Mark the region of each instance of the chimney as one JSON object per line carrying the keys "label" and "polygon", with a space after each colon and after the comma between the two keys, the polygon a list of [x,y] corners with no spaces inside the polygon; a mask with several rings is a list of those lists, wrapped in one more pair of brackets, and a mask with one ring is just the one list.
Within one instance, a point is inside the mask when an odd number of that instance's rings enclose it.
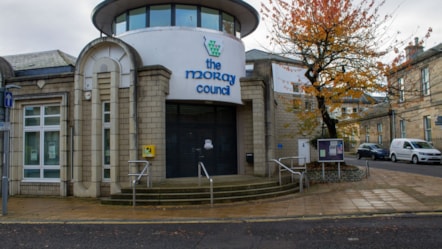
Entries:
{"label": "chimney", "polygon": [[405,49],[406,53],[406,57],[407,61],[416,59],[416,57],[424,51],[424,48],[420,42],[418,37],[415,37],[414,46],[411,42]]}

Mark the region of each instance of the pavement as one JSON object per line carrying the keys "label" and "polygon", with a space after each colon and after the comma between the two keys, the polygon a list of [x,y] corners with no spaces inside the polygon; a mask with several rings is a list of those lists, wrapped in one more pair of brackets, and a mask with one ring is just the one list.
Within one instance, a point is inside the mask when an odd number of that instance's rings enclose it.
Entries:
{"label": "pavement", "polygon": [[328,183],[314,184],[303,192],[275,198],[225,204],[186,206],[118,206],[102,205],[99,200],[94,198],[54,197],[31,197],[11,196],[8,201],[8,211],[6,215],[0,216],[0,224],[11,223],[104,223],[192,223],[215,222],[236,222],[271,221],[294,219],[311,219],[389,215],[420,215],[431,214],[442,215],[442,178],[386,170],[370,168],[370,177],[357,182]]}

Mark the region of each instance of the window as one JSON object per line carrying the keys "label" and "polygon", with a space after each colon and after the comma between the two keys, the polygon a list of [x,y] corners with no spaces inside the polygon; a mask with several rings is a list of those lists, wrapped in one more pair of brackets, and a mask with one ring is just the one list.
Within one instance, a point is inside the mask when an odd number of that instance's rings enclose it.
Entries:
{"label": "window", "polygon": [[210,29],[219,30],[220,30],[220,17],[219,12],[218,10],[201,7],[201,27]]}
{"label": "window", "polygon": [[182,5],[176,5],[175,16],[175,26],[196,27],[197,27],[197,10],[196,6]]}
{"label": "window", "polygon": [[399,78],[398,80],[399,90],[399,102],[404,102],[405,100],[405,89],[404,80],[403,78]]}
{"label": "window", "polygon": [[130,10],[116,17],[113,24],[113,30],[115,35],[119,35],[129,30],[134,30],[149,27],[166,27],[173,26],[196,27],[200,27],[225,32],[234,35],[239,38],[241,37],[241,24],[232,16],[219,10],[210,8],[193,5],[177,4],[162,4],[160,5],[151,5]]}
{"label": "window", "polygon": [[431,140],[432,142],[431,125],[431,117],[429,116],[424,116],[424,130],[425,140],[430,142]]}
{"label": "window", "polygon": [[377,125],[377,129],[378,133],[382,133],[383,127],[382,128],[382,123],[378,123]]}
{"label": "window", "polygon": [[132,10],[129,13],[129,30],[133,30],[140,29],[146,27],[146,8],[144,7],[142,8],[140,8]]}
{"label": "window", "polygon": [[378,139],[378,144],[383,144],[382,137],[382,129],[383,131],[382,123],[378,123],[377,125]]}
{"label": "window", "polygon": [[341,108],[341,114],[346,114],[347,112],[347,111],[346,107],[342,107],[344,108]]}
{"label": "window", "polygon": [[305,109],[306,113],[308,111],[310,111],[311,107],[311,103],[309,101],[305,101]]}
{"label": "window", "polygon": [[365,126],[365,135],[366,133],[365,138],[365,142],[369,142],[370,136],[369,131],[370,133],[369,128],[369,126],[367,126],[369,125]]}
{"label": "window", "polygon": [[171,26],[171,15],[172,17],[171,10],[171,6],[169,5],[156,5],[150,7],[150,12],[149,21],[150,27],[169,26]]}
{"label": "window", "polygon": [[114,27],[116,35],[118,35],[126,31],[127,29],[126,15],[125,13],[117,17],[115,23],[115,27]]}
{"label": "window", "polygon": [[103,105],[103,170],[102,174],[103,178],[103,181],[110,181],[110,114],[111,116],[110,109],[110,103],[108,102],[104,102]]}
{"label": "window", "polygon": [[60,175],[60,164],[59,160],[60,146],[60,106],[28,106],[24,108],[24,163],[23,176],[25,180],[30,180],[49,181],[54,182],[59,181]]}
{"label": "window", "polygon": [[406,138],[406,125],[405,120],[400,120],[400,134],[402,138]]}
{"label": "window", "polygon": [[233,16],[229,15],[225,13],[223,13],[222,16],[222,31],[233,35],[234,33],[234,20]]}
{"label": "window", "polygon": [[430,94],[430,88],[429,75],[429,71],[428,67],[421,69],[421,77],[422,89],[422,93],[425,97],[426,96]]}

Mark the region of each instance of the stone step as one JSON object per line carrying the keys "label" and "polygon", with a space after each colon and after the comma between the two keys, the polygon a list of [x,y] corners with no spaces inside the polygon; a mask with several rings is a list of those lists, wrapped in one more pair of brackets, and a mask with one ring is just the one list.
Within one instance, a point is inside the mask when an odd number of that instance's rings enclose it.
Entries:
{"label": "stone step", "polygon": [[[193,193],[189,194],[183,193],[171,193],[155,195],[147,194],[136,194],[136,205],[189,205],[210,204],[210,192],[205,192],[203,193]],[[278,188],[272,188],[270,192],[268,188],[260,192],[258,188],[252,191],[238,191],[214,192],[214,203],[225,203],[243,201],[253,200],[276,197],[299,192],[299,186],[296,184],[288,184]],[[100,203],[110,205],[133,205],[132,194],[127,193],[123,195],[114,195],[108,198],[102,198]]]}
{"label": "stone step", "polygon": [[[257,181],[231,182],[225,182],[219,181],[213,188],[214,203],[221,203],[252,200],[275,197],[289,194],[299,192],[299,185],[296,181],[293,183],[286,183],[281,186],[275,181],[261,179]],[[185,205],[210,204],[210,189],[208,185],[200,186],[195,186],[195,184],[177,184],[176,182],[170,185],[163,185],[159,187],[148,188],[139,186],[136,187],[136,205]],[[102,204],[115,205],[133,205],[133,188],[122,189],[121,193],[114,194],[101,200]]]}

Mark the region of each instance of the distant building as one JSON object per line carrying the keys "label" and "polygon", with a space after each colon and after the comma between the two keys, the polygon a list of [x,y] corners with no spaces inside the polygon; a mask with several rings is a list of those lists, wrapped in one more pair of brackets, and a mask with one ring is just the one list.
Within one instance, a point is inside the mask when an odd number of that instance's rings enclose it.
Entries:
{"label": "distant building", "polygon": [[389,86],[389,91],[388,102],[378,104],[366,112],[364,116],[359,120],[360,128],[360,140],[366,142],[376,142],[381,144],[385,147],[389,147],[390,143],[393,138],[419,138],[432,142],[437,148],[442,149],[442,114],[442,43],[425,51],[420,43],[416,40],[414,44],[409,45],[406,49],[406,55],[407,61],[391,72],[388,78]]}

